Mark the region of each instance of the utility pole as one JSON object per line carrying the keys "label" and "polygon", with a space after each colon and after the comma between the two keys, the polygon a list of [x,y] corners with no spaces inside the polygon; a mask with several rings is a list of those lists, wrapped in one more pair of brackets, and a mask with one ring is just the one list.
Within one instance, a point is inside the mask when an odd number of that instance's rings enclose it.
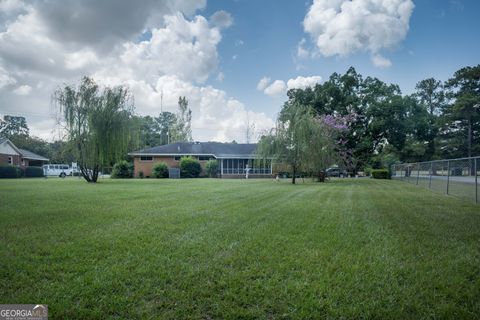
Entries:
{"label": "utility pole", "polygon": [[161,91],[161,107],[160,105],[161,110],[161,114],[163,114],[163,88]]}

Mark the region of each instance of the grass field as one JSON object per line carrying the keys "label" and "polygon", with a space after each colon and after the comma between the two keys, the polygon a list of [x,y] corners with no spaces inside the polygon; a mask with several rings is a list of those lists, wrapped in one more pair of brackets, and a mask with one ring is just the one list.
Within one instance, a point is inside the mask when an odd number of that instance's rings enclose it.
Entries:
{"label": "grass field", "polygon": [[105,180],[93,185],[74,179],[25,179],[0,181],[0,303],[48,303],[50,318],[82,318],[241,319],[366,318],[372,319],[475,318],[480,315],[480,207],[472,203],[434,193],[400,181],[361,180],[336,180],[323,184],[308,183],[296,185],[268,180]]}

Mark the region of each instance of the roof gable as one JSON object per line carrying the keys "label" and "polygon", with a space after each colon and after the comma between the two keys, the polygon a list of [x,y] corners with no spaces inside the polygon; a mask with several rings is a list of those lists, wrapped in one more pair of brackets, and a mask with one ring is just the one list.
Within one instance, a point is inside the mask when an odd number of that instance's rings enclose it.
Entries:
{"label": "roof gable", "polygon": [[0,154],[18,155],[21,156],[26,159],[34,160],[49,161],[49,159],[34,153],[30,151],[25,149],[17,148],[9,139],[5,138],[0,138]]}
{"label": "roof gable", "polygon": [[5,138],[1,139],[0,140],[0,154],[17,155],[21,155],[21,154],[20,150],[8,139]]}
{"label": "roof gable", "polygon": [[49,161],[49,159],[34,153],[28,150],[24,149],[18,148],[21,153],[23,158],[32,160]]}

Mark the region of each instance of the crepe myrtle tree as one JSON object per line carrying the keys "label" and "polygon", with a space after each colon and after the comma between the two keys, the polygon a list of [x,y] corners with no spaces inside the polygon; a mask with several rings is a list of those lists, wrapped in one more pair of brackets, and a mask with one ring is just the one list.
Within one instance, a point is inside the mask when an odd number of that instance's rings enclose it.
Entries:
{"label": "crepe myrtle tree", "polygon": [[349,173],[353,173],[357,166],[357,161],[354,155],[354,151],[349,146],[349,140],[352,124],[356,123],[358,118],[361,117],[357,114],[352,112],[352,113],[345,115],[341,115],[337,113],[330,115],[320,116],[316,118],[319,120],[324,127],[324,136],[328,137],[327,142],[331,143],[327,145],[331,148],[331,154],[330,163],[341,161]]}
{"label": "crepe myrtle tree", "polygon": [[314,124],[312,127],[312,134],[310,142],[310,147],[306,161],[309,171],[316,175],[319,182],[323,182],[325,178],[326,167],[339,161],[344,162],[348,168],[347,162],[351,160],[347,155],[348,150],[346,146],[347,139],[345,138],[348,134],[349,128],[349,122],[350,116],[332,115],[323,115],[314,117]]}
{"label": "crepe myrtle tree", "polygon": [[67,85],[56,90],[53,95],[53,100],[59,115],[59,122],[64,125],[67,138],[79,167],[82,175],[87,182],[93,183],[97,182],[99,171],[104,166],[110,166],[126,154],[131,132],[133,109],[133,98],[125,87],[107,87],[101,88],[90,77],[84,77],[78,87]]}

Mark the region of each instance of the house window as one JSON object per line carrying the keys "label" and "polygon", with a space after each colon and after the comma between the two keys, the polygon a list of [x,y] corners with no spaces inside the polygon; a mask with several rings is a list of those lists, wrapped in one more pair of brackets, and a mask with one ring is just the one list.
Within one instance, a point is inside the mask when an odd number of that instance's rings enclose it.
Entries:
{"label": "house window", "polygon": [[145,162],[149,161],[153,161],[153,157],[151,156],[141,156],[140,159],[140,161],[147,161]]}
{"label": "house window", "polygon": [[180,161],[182,157],[183,156],[175,156],[174,159],[176,161]]}
{"label": "house window", "polygon": [[8,163],[9,165],[13,164],[13,158],[14,157],[10,156],[8,158]]}
{"label": "house window", "polygon": [[200,161],[207,161],[211,159],[211,157],[209,156],[199,156],[198,159]]}

